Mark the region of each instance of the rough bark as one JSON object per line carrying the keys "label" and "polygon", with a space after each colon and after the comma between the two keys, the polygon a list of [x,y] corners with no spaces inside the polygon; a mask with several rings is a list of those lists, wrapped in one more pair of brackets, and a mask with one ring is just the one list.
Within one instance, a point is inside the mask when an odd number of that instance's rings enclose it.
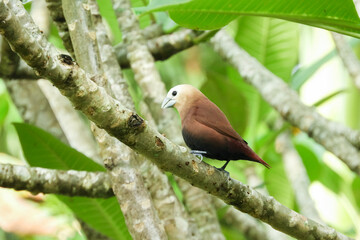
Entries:
{"label": "rough bark", "polygon": [[[154,239],[165,239],[165,233],[154,207],[150,196],[145,187],[141,176],[138,170],[136,161],[131,161],[134,157],[134,152],[118,140],[112,137],[105,131],[93,125],[92,130],[99,144],[102,157],[111,177],[112,186],[121,208],[129,231],[134,239],[150,239],[150,235]],[[69,27],[69,31],[76,58],[81,66],[89,73],[93,75],[96,82],[103,86],[106,84],[102,81],[98,81],[103,73],[101,67],[100,54],[97,45],[97,41],[95,28],[92,22],[90,11],[92,6],[88,1],[76,1],[78,2],[64,0],[63,5],[64,15]],[[109,92],[110,88],[106,88]]]}
{"label": "rough bark", "polygon": [[351,170],[360,175],[360,154],[357,148],[352,145],[346,137],[339,133],[337,127],[340,124],[334,124],[330,121],[325,119],[312,108],[305,105],[301,102],[297,94],[286,85],[286,83],[272,73],[263,66],[254,58],[250,56],[247,52],[240,48],[232,38],[224,31],[220,31],[210,40],[216,52],[237,69],[239,73],[245,80],[256,88],[265,100],[279,112],[283,118],[306,133],[316,141],[322,145],[328,150],[333,153],[347,165]]}
{"label": "rough bark", "polygon": [[16,190],[26,190],[35,194],[40,193],[52,193],[73,196],[80,196],[100,198],[106,198],[114,195],[111,188],[110,179],[106,173],[100,172],[74,171],[76,170],[63,171],[34,167],[19,166],[7,164],[0,164],[0,187],[14,188]]}
{"label": "rough bark", "polygon": [[[176,118],[175,114],[170,112],[163,112],[159,107],[162,101],[162,98],[166,93],[165,87],[155,66],[154,60],[147,48],[145,44],[145,38],[140,30],[138,21],[131,8],[130,1],[124,0],[119,1],[113,1],[115,10],[117,14],[119,24],[122,30],[124,44],[127,44],[128,58],[132,69],[135,75],[135,79],[142,89],[145,101],[149,107],[151,114],[159,129],[170,129],[170,125],[175,121],[171,121]],[[168,208],[160,210],[160,216],[167,218],[165,227],[166,227],[169,238],[174,239],[187,239],[196,237],[196,235],[194,227],[190,225],[186,217],[179,214],[176,218],[172,219],[165,216],[169,213]],[[149,179],[165,180],[166,176],[153,175],[157,170],[153,169],[152,173],[143,171],[144,176]],[[166,200],[173,203],[175,208],[183,212],[183,208],[176,203],[176,196],[169,196]],[[157,199],[156,204],[162,204],[165,202],[159,198],[161,198],[158,193],[155,193],[155,187],[151,187],[153,195]],[[180,141],[182,135],[176,135],[176,132],[172,132],[172,138],[176,141]],[[171,188],[167,183],[164,189],[167,189],[169,193],[172,193]],[[142,169],[146,169],[145,165]]]}
{"label": "rough bark", "polygon": [[270,224],[275,228],[295,237],[303,239],[350,239],[331,228],[317,223],[282,205],[273,198],[264,196],[247,186],[229,177],[224,173],[203,162],[199,163],[195,157],[179,146],[171,142],[151,127],[135,113],[125,108],[117,101],[106,94],[105,90],[91,81],[84,71],[66,57],[58,54],[35,27],[31,19],[20,3],[6,2],[0,1],[0,32],[12,46],[15,51],[32,67],[41,75],[48,78],[71,100],[75,107],[84,112],[88,118],[133,149],[146,156],[164,170],[171,172],[185,179],[194,185],[222,199],[227,203],[235,206],[240,210]]}
{"label": "rough bark", "polygon": [[[194,233],[188,218],[181,203],[177,199],[173,191],[165,174],[162,173],[156,165],[139,155],[133,155],[132,161],[136,161],[142,174],[145,184],[149,190],[153,202],[167,234],[170,239],[190,239]],[[128,91],[128,87],[126,82],[122,75],[120,67],[117,63],[116,56],[104,29],[101,17],[98,11],[96,4],[92,2],[91,12],[96,31],[98,45],[100,53],[102,68],[107,80],[106,87],[113,96],[128,108],[133,110],[135,109],[134,104]],[[155,24],[154,26],[144,29],[143,33],[144,37],[153,37],[160,34],[161,27]]]}
{"label": "rough bark", "polygon": [[[133,13],[129,1],[125,0],[115,2],[114,7],[117,14],[119,24],[122,30],[124,41],[123,41],[126,46],[127,54],[131,67],[135,75],[135,79],[142,89],[145,101],[148,106],[151,113],[160,132],[164,132],[170,139],[177,143],[183,143],[182,136],[180,129],[175,123],[178,116],[172,111],[162,111],[159,107],[166,93],[166,89],[155,66],[155,62],[141,33],[137,19]],[[200,190],[195,188],[190,191],[194,194],[198,194],[197,198],[195,197],[187,199],[187,205],[192,206],[197,206],[196,211],[189,213],[197,222],[199,232],[205,235],[204,239],[213,237],[218,240],[222,235],[217,218],[216,213],[211,205],[199,205],[195,202],[202,197],[202,201],[211,203],[211,199]],[[183,189],[193,188],[183,181],[178,181],[179,185],[184,185]],[[203,215],[208,216],[209,222],[203,221]],[[180,35],[172,35],[174,39]],[[185,197],[189,197],[190,195],[185,194]],[[162,43],[160,40],[158,43]]]}

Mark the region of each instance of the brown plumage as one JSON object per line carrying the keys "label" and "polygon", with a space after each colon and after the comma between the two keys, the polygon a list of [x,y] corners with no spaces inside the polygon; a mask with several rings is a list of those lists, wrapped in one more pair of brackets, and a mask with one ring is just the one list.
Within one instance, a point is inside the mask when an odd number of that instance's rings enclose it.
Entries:
{"label": "brown plumage", "polygon": [[264,161],[249,147],[247,143],[233,128],[223,112],[201,92],[192,86],[183,84],[173,87],[168,93],[162,104],[162,108],[175,107],[178,111],[181,118],[183,138],[188,147],[198,153],[202,153],[205,157],[227,161],[221,169],[225,170],[227,165],[230,160],[239,160],[239,159],[252,161],[260,163],[269,169],[270,166]]}

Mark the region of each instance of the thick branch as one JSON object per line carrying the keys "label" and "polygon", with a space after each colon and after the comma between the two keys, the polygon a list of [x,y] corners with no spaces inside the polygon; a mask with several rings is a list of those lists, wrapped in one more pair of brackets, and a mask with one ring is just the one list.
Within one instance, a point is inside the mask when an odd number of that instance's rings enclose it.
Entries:
{"label": "thick branch", "polygon": [[334,124],[321,116],[313,109],[303,104],[296,93],[289,88],[286,83],[272,73],[264,67],[254,58],[238,46],[234,40],[224,31],[220,31],[210,40],[216,52],[237,69],[239,73],[245,80],[256,88],[265,100],[277,110],[285,119],[305,132],[315,140],[342,160],[351,170],[360,175],[360,153],[343,135],[338,132],[337,128],[338,124]]}
{"label": "thick branch", "polygon": [[48,78],[73,102],[74,106],[84,112],[88,118],[95,122],[100,127],[106,129],[109,133],[140,153],[146,156],[164,170],[169,171],[183,178],[192,184],[222,199],[227,203],[233,205],[242,211],[247,213],[268,223],[277,229],[297,238],[308,239],[350,239],[345,236],[326,226],[321,225],[309,219],[282,205],[273,198],[264,196],[247,186],[229,177],[224,173],[203,162],[199,163],[195,156],[189,154],[186,150],[171,142],[154,129],[148,126],[146,122],[135,113],[125,108],[118,102],[105,93],[104,89],[92,82],[83,70],[63,56],[59,55],[35,27],[20,2],[15,5],[0,1],[0,31],[20,56],[41,75]]}
{"label": "thick branch", "polygon": [[[146,41],[141,33],[138,21],[135,15],[132,11],[129,0],[117,0],[114,5],[117,13],[118,21],[123,33],[124,44],[127,44],[127,55],[132,69],[135,75],[135,79],[142,88],[144,99],[148,106],[152,116],[159,130],[164,133],[172,140],[177,143],[182,142],[180,130],[175,123],[177,118],[175,112],[171,111],[162,111],[159,107],[167,91],[155,66],[155,61],[148,48]],[[182,185],[192,193],[197,195],[184,194],[188,206],[197,206],[190,209],[190,214],[196,221],[199,231],[204,239],[222,239],[224,237],[221,231],[215,210],[211,204],[199,204],[199,199],[206,203],[211,203],[209,196],[201,190],[194,188],[185,181],[178,181],[180,189]],[[182,231],[183,236],[175,235],[178,238],[189,238],[189,232]],[[210,221],[204,221],[204,215]],[[171,231],[172,235],[174,235],[174,231]],[[169,237],[176,238],[173,236],[169,235]]]}
{"label": "thick branch", "polygon": [[81,196],[99,198],[105,198],[113,196],[113,192],[111,188],[110,179],[106,173],[102,172],[91,172],[70,170],[68,171],[64,171],[33,167],[20,166],[5,164],[0,164],[0,187],[13,188],[17,190],[27,190],[33,193],[51,193],[72,196]]}
{"label": "thick branch", "polygon": [[[166,92],[165,87],[155,66],[155,62],[145,43],[146,42],[140,28],[136,17],[131,8],[130,1],[126,0],[113,1],[119,24],[122,30],[124,42],[127,46],[127,55],[132,69],[135,75],[135,79],[142,89],[144,98],[148,105],[151,112],[151,119],[155,121],[160,127],[168,128],[172,121],[176,117],[174,113],[166,112],[162,112],[159,107],[162,100],[161,98]],[[169,184],[166,184],[160,192],[167,190],[167,194],[160,194],[164,197],[167,197],[167,201],[172,204],[167,207],[162,208],[158,208],[159,215],[163,218],[166,231],[170,239],[192,239],[198,237],[194,233],[194,228],[185,215],[183,206],[177,205],[177,200],[175,196],[169,196],[169,193],[173,193]],[[160,186],[156,184],[150,187],[154,199],[158,206],[164,205],[164,199],[159,199],[161,195],[155,192]],[[153,174],[160,171],[150,171],[142,172],[146,179],[156,179],[164,181],[167,177]],[[176,208],[170,211],[169,206],[173,206]],[[167,213],[174,212],[172,216]],[[180,223],[180,221],[186,223],[186,225]],[[143,168],[147,166],[142,165]]]}
{"label": "thick branch", "polygon": [[[101,154],[104,160],[105,165],[109,171],[112,183],[112,187],[122,210],[129,231],[134,239],[149,239],[149,235],[156,239],[163,239],[166,235],[158,217],[150,196],[144,184],[141,176],[138,170],[136,161],[131,161],[135,156],[134,152],[124,144],[112,137],[105,131],[96,126],[92,126],[93,132],[100,146]],[[81,1],[63,0],[64,15],[69,27],[69,31],[75,53],[76,58],[81,66],[90,74],[94,75],[93,80],[104,86],[104,81],[98,81],[101,79],[100,75],[104,72],[102,68],[100,53],[97,42],[97,36],[93,22],[97,18],[89,13],[96,11],[96,5],[87,1]],[[114,95],[110,88],[105,88],[110,95]]]}

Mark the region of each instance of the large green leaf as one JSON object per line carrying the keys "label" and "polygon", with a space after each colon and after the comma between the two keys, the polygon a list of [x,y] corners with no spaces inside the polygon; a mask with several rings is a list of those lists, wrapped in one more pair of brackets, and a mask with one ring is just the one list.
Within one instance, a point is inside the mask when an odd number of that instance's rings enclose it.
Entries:
{"label": "large green leaf", "polygon": [[[105,171],[104,167],[94,162],[84,155],[64,144],[50,134],[36,127],[27,124],[17,123],[14,124],[18,134],[25,157],[30,166],[41,167],[45,168],[67,170],[71,169],[89,171]],[[100,232],[114,239],[131,239],[126,227],[124,219],[118,203],[115,197],[107,199],[93,199],[82,197],[74,197],[58,196],[75,214],[78,217]]]}
{"label": "large green leaf", "polygon": [[287,21],[277,19],[247,16],[239,18],[238,23],[238,29],[235,38],[236,42],[250,54],[254,57],[268,69],[283,80],[287,81],[291,78],[291,73],[298,60],[299,38],[299,30],[298,25]]}
{"label": "large green leaf", "polygon": [[263,16],[282,19],[322,28],[357,37],[360,37],[360,21],[352,1],[350,0],[330,0],[326,1],[320,0],[305,0],[301,1],[295,0],[265,0],[261,1],[257,0],[226,0],[222,1],[214,0],[198,0],[186,1],[176,0],[178,1],[153,0],[146,10],[151,11],[169,11],[171,17],[174,21],[183,26],[195,29],[216,29],[224,26],[236,18],[241,15]]}

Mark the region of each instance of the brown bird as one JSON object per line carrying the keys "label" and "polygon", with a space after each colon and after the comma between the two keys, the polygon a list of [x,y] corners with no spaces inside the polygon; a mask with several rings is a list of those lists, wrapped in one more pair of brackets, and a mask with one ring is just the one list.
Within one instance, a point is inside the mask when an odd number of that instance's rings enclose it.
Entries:
{"label": "brown bird", "polygon": [[182,126],[182,133],[184,140],[188,147],[193,151],[190,152],[202,158],[202,156],[214,159],[226,161],[226,163],[219,169],[224,171],[230,160],[247,160],[260,163],[269,169],[271,167],[264,161],[249,147],[247,143],[233,128],[223,112],[201,92],[193,86],[184,84],[173,87],[168,93],[162,104],[161,108],[166,108],[175,107],[180,114]]}

